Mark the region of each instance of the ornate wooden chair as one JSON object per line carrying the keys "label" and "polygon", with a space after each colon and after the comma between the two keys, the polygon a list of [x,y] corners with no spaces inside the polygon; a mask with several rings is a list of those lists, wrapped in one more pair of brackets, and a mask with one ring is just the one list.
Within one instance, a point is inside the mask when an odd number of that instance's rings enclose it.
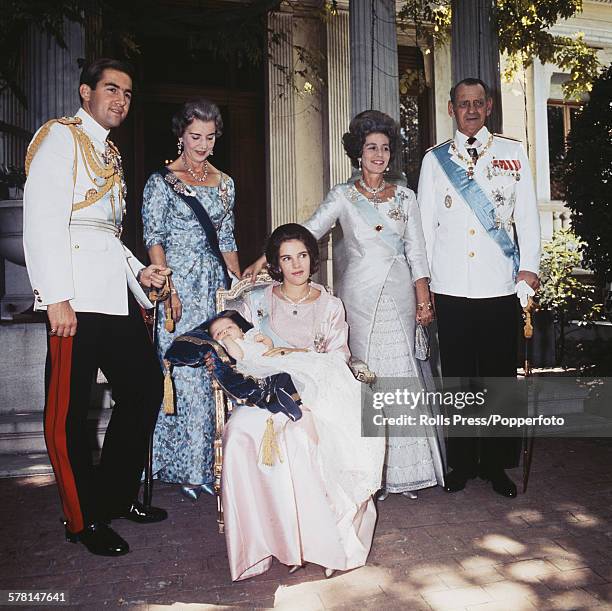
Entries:
{"label": "ornate wooden chair", "polygon": [[[222,440],[224,427],[227,419],[230,415],[236,401],[225,394],[218,382],[213,377],[213,388],[215,404],[215,419],[214,462],[214,488],[217,501],[218,514],[217,518],[219,533],[224,533],[224,521],[221,497],[221,478],[223,462]],[[260,272],[254,283],[249,279],[242,280],[229,289],[218,289],[216,297],[216,308],[218,313],[229,308],[242,311],[241,302],[252,290],[259,290],[269,285],[273,281],[267,272]],[[364,362],[351,357],[349,364],[355,378],[361,382],[372,385],[376,378],[375,374],[368,369]]]}

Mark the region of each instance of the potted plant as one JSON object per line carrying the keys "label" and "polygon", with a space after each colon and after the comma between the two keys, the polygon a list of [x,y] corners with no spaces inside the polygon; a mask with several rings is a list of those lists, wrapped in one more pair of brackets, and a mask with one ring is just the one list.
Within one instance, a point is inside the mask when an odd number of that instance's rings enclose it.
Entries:
{"label": "potted plant", "polygon": [[8,183],[9,169],[4,165],[0,165],[0,200],[6,200],[9,196]]}
{"label": "potted plant", "polygon": [[18,168],[14,166],[8,167],[8,173],[6,179],[8,190],[8,195],[9,199],[21,199],[23,196],[23,188],[25,184],[26,178],[25,170],[22,168]]}

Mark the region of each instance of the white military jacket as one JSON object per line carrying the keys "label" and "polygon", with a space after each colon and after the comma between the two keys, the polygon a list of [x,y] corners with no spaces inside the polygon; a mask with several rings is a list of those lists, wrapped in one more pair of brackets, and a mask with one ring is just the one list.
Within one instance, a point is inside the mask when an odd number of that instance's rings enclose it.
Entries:
{"label": "white military jacket", "polygon": [[[509,295],[515,291],[512,259],[504,255],[500,247],[488,234],[472,211],[451,184],[431,149],[424,157],[419,180],[418,197],[431,275],[431,290],[435,293],[472,298],[483,298]],[[495,205],[496,221],[506,230],[513,241],[515,227],[520,251],[520,270],[538,273],[540,256],[540,224],[532,176],[527,158],[519,141],[495,135],[474,167],[474,179]],[[454,140],[456,151],[452,149],[453,140],[438,146],[447,148],[452,154],[452,160],[467,171],[469,166],[466,145],[467,136],[457,130]],[[484,126],[476,135],[475,145],[480,154],[492,135]]]}
{"label": "white military jacket", "polygon": [[[128,286],[139,303],[146,308],[153,307],[135,276],[144,265],[120,242],[119,231],[112,231],[121,224],[123,212],[123,179],[120,164],[110,181],[97,176],[87,155],[91,150],[84,144],[93,143],[96,164],[105,158],[107,131],[81,108],[76,115],[80,122],[70,119],[50,123],[40,129],[32,141],[26,160],[29,170],[24,192],[24,248],[27,268],[34,294],[34,309],[43,310],[50,304],[68,300],[75,311],[122,315],[128,314]],[[80,146],[72,129],[80,130],[78,135],[86,137]],[[104,184],[112,187],[104,192]],[[42,130],[49,131],[44,138]]]}

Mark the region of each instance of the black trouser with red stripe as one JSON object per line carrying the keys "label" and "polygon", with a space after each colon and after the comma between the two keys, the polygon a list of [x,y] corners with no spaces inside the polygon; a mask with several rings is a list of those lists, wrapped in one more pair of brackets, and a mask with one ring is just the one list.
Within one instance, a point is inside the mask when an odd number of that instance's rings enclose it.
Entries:
{"label": "black trouser with red stripe", "polygon": [[[129,293],[129,315],[123,316],[77,312],[77,334],[71,338],[49,337],[46,376],[47,397],[45,409],[45,439],[59,490],[64,513],[70,531],[76,533],[92,522],[106,520],[114,513],[126,511],[137,496],[146,453],[147,442],[159,410],[163,392],[163,378],[159,362],[152,345],[139,308],[133,296]],[[105,437],[99,466],[94,468],[87,424],[87,418],[93,379],[99,367],[111,385],[115,403]]]}
{"label": "black trouser with red stripe", "polygon": [[[476,299],[435,294],[435,303],[442,374],[444,378],[509,378],[516,379],[518,315],[518,300],[514,294],[500,297]],[[472,474],[480,471],[485,473],[517,466],[519,457],[520,439],[508,437],[449,437],[447,441],[447,455],[449,466],[456,470]]]}

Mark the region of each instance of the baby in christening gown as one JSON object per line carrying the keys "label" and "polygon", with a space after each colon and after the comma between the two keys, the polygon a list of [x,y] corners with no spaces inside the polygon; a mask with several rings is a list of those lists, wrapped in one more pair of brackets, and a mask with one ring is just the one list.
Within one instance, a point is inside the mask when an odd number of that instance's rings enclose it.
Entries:
{"label": "baby in christening gown", "polygon": [[[354,377],[342,356],[334,353],[319,353],[299,348],[277,348],[273,351],[273,341],[253,328],[244,333],[232,319],[223,317],[212,322],[209,327],[211,337],[222,344],[236,361],[237,370],[244,375],[261,378],[284,372],[290,375],[302,400],[302,408],[312,412],[318,437],[319,462],[326,481],[337,486],[337,493],[357,504],[361,503],[380,488],[385,448],[385,438],[365,438],[361,436],[361,384]],[[292,422],[287,418],[285,425]]]}

